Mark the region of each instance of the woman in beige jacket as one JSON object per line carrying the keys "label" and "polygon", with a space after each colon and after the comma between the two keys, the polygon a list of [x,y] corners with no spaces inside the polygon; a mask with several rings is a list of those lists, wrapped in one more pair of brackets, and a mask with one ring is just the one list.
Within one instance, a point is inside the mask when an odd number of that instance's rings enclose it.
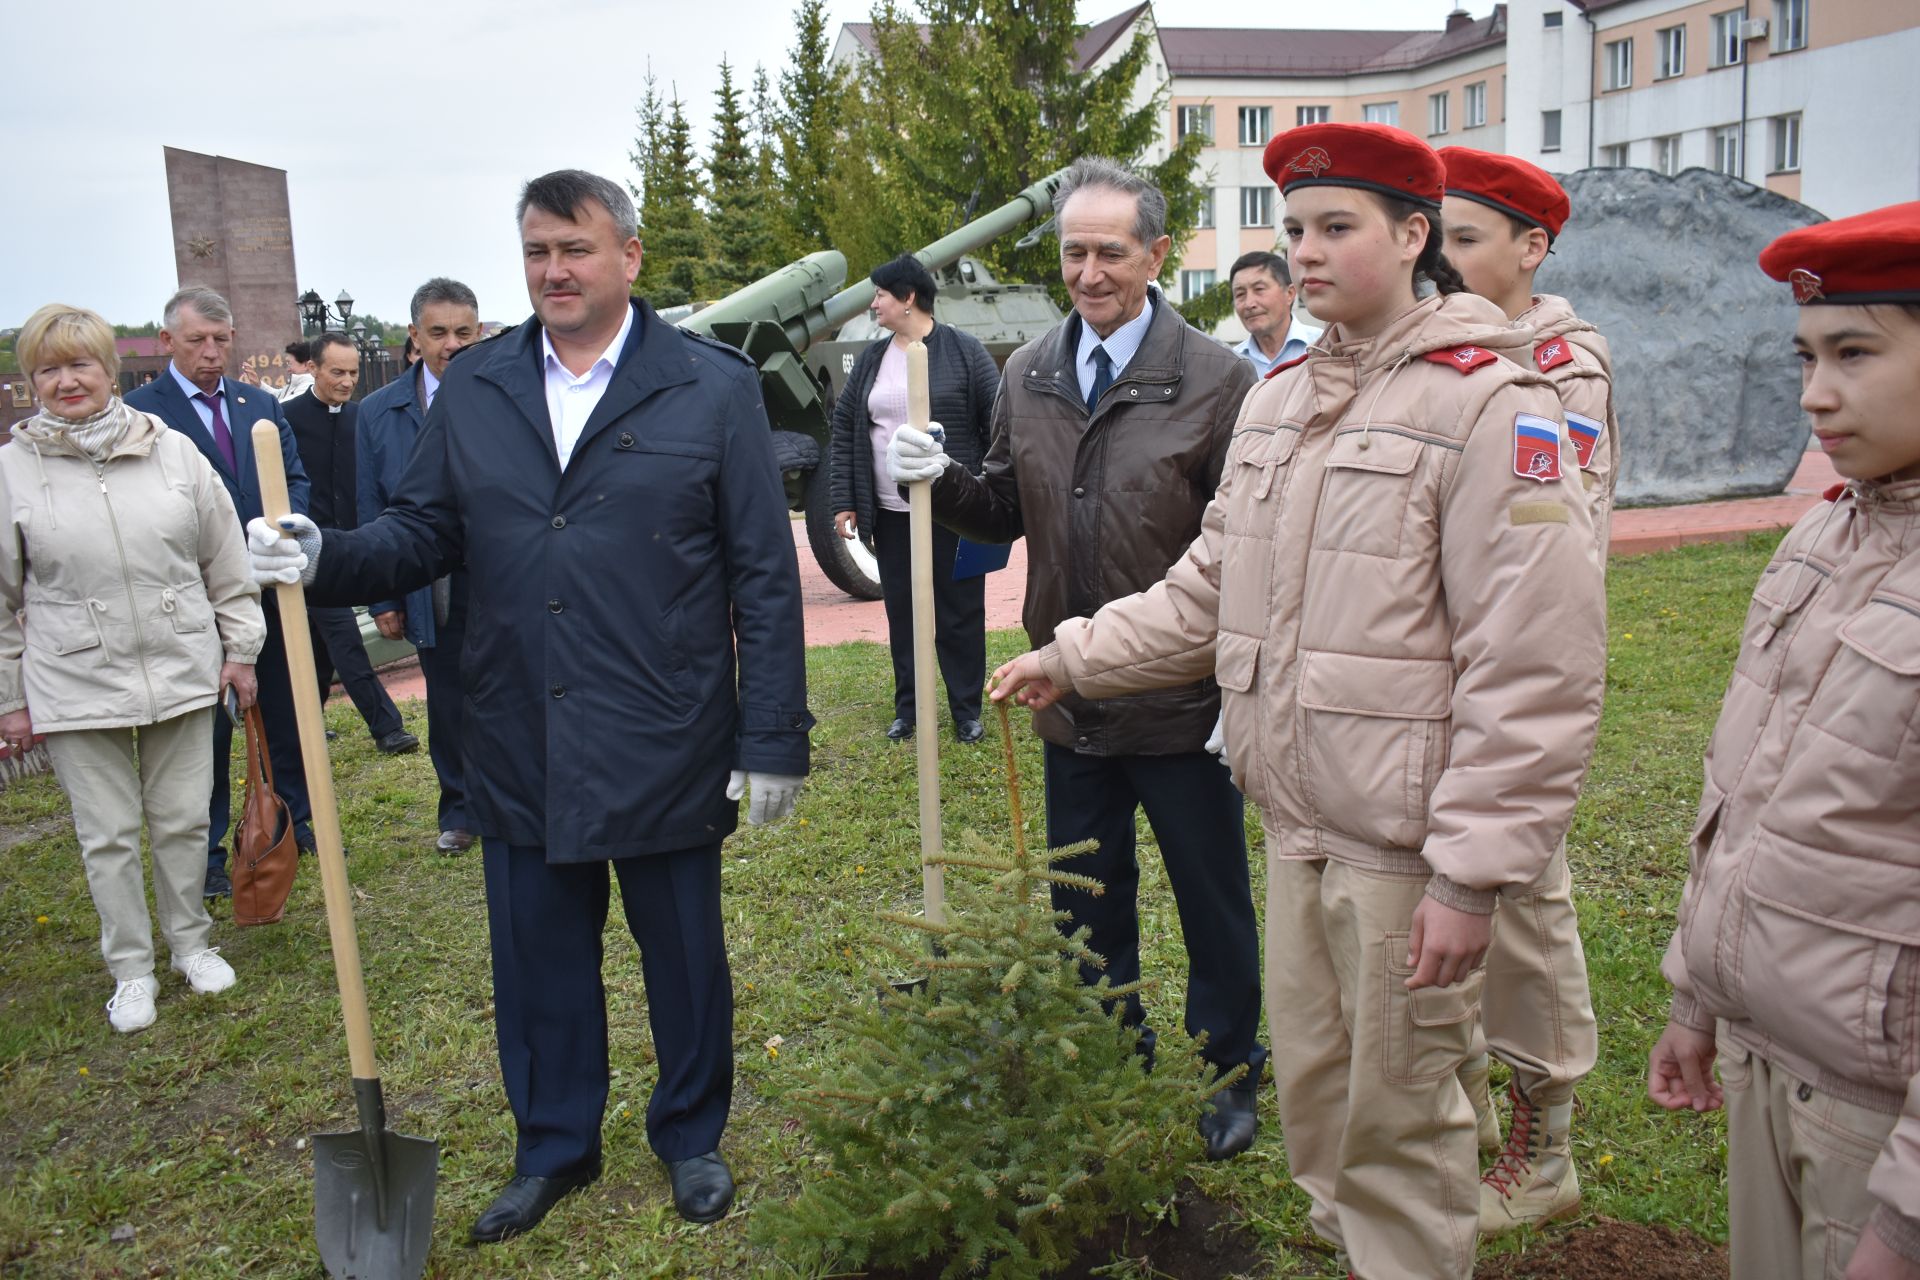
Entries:
{"label": "woman in beige jacket", "polygon": [[8,524],[0,541],[0,738],[13,745],[43,734],[56,775],[69,797],[89,884],[101,921],[101,947],[117,988],[106,1009],[116,1031],[136,1031],[155,1020],[154,951],[140,856],[142,815],[152,848],[155,898],[172,965],[198,994],[225,990],[234,972],[209,944],[211,921],[201,897],[212,770],[210,718],[223,688],[231,686],[241,706],[251,705],[256,687],[252,667],[266,631],[238,520],[225,488],[193,444],[152,416],[128,409],[113,392],[118,370],[111,327],[91,311],[49,304],[28,318],[15,347],[42,407],[40,414],[12,427],[13,442],[0,451],[0,507]]}
{"label": "woman in beige jacket", "polygon": [[[1312,1225],[1365,1280],[1410,1276],[1457,1280],[1473,1268],[1479,1188],[1474,1112],[1454,1072],[1470,1055],[1495,901],[1545,876],[1566,833],[1598,723],[1605,641],[1601,585],[1591,521],[1555,392],[1527,360],[1531,334],[1462,286],[1441,252],[1442,165],[1421,140],[1388,126],[1326,125],[1299,127],[1269,144],[1265,167],[1283,190],[1290,263],[1311,314],[1330,325],[1308,355],[1258,384],[1243,405],[1221,483],[1198,538],[1161,584],[1061,625],[1052,644],[1001,668],[995,695],[1042,705],[1066,690],[1106,698],[1214,674],[1222,691],[1224,750],[1236,781],[1262,811],[1267,850],[1266,993],[1280,1114],[1292,1176],[1313,1197]],[[1441,293],[1421,300],[1414,282],[1424,275]]]}
{"label": "woman in beige jacket", "polygon": [[1920,409],[1920,201],[1794,231],[1770,244],[1759,261],[1801,304],[1794,342],[1803,370],[1802,406],[1821,445],[1845,481],[1787,534],[1754,591],[1740,651],[1706,759],[1703,793],[1676,930],[1661,969],[1674,988],[1669,1024],[1650,1055],[1648,1092],[1662,1107],[1727,1110],[1731,1270],[1741,1280],[1920,1280]]}

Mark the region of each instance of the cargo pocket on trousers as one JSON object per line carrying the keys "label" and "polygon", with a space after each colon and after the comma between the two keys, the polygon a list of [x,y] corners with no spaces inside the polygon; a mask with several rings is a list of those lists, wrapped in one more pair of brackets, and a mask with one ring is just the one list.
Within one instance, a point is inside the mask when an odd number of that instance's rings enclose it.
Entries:
{"label": "cargo pocket on trousers", "polygon": [[1485,974],[1484,965],[1447,988],[1431,987],[1410,991],[1403,985],[1415,970],[1405,963],[1410,933],[1399,931],[1385,934],[1385,950],[1383,1016],[1385,1020],[1385,1077],[1391,1083],[1401,1085],[1427,1084],[1454,1072],[1467,1055],[1480,1006]]}

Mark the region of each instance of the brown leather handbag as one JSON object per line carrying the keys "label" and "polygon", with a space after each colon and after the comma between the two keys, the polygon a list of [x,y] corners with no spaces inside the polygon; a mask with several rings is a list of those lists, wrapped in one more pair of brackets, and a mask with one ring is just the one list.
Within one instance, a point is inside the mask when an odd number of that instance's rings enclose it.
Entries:
{"label": "brown leather handbag", "polygon": [[242,927],[280,922],[298,869],[298,851],[289,810],[275,790],[260,709],[256,703],[244,712],[247,776],[240,817],[233,834],[233,856],[230,869],[233,923]]}

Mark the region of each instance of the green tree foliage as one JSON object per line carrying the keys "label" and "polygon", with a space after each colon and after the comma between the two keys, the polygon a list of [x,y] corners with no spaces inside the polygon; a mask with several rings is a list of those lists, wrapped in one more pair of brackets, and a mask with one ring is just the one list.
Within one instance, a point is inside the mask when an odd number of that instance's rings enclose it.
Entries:
{"label": "green tree foliage", "polygon": [[949,878],[953,898],[946,924],[890,913],[881,918],[924,934],[932,944],[889,943],[924,983],[910,994],[888,989],[876,1001],[842,1016],[845,1063],[802,1097],[821,1167],[795,1201],[757,1210],[754,1238],[798,1266],[902,1265],[945,1254],[944,1278],[985,1274],[998,1280],[1045,1275],[1072,1260],[1079,1240],[1115,1215],[1164,1201],[1200,1147],[1194,1121],[1217,1085],[1189,1039],[1161,1033],[1156,1071],[1145,1072],[1134,1050],[1138,1035],[1101,1005],[1139,987],[1086,986],[1078,978],[1078,962],[1104,963],[1087,948],[1085,927],[1066,938],[1044,895],[1053,883],[1098,894],[1099,882],[1053,867],[1090,844],[1032,855],[1021,836],[1016,801],[1015,848],[1009,855],[968,832],[945,866],[985,875]]}
{"label": "green tree foliage", "polygon": [[[1072,6],[1017,0],[923,0],[918,14],[883,0],[871,16],[878,55],[852,77],[844,103],[846,139],[831,170],[830,242],[847,253],[855,276],[880,261],[941,236],[1082,155],[1104,155],[1127,161],[1144,157],[1161,133],[1167,88],[1137,106],[1132,99],[1151,50],[1147,36],[1137,33],[1123,55],[1097,73],[1076,69],[1075,43],[1085,29],[1073,21]],[[1163,277],[1173,279],[1180,246],[1194,225],[1202,197],[1195,166],[1203,139],[1191,135],[1158,164],[1145,167],[1168,197],[1170,234],[1176,249],[1166,260]],[[979,254],[1001,278],[1058,282],[1057,243],[1051,239],[1021,251],[1009,236]]]}
{"label": "green tree foliage", "polygon": [[763,64],[755,67],[752,104],[749,119],[754,159],[754,182],[772,242],[772,255],[780,264],[810,250],[798,246],[787,207],[778,133],[778,110],[773,98],[770,79]]}
{"label": "green tree foliage", "polygon": [[776,124],[784,179],[786,219],[790,229],[790,246],[795,256],[830,247],[828,223],[833,163],[840,120],[842,91],[829,65],[830,49],[826,0],[802,0],[794,16],[795,38],[779,80],[781,96]]}
{"label": "green tree foliage", "polygon": [[650,67],[643,79],[643,97],[638,107],[636,144],[630,156],[639,180],[630,186],[637,199],[644,255],[635,290],[658,308],[679,305],[698,298],[708,255],[707,219],[700,205],[700,173],[682,103],[677,96],[663,98]]}
{"label": "green tree foliage", "polygon": [[720,87],[715,91],[716,107],[711,157],[708,161],[711,251],[706,280],[710,293],[719,297],[764,275],[774,269],[778,240],[766,193],[757,180],[756,158],[747,133],[746,114],[728,62],[723,58],[720,64]]}
{"label": "green tree foliage", "polygon": [[149,322],[139,325],[114,324],[113,329],[116,337],[152,337],[158,335],[160,326],[157,322]]}
{"label": "green tree foliage", "polygon": [[1176,304],[1176,308],[1189,323],[1205,332],[1211,333],[1214,328],[1234,313],[1230,279],[1220,281],[1183,302]]}

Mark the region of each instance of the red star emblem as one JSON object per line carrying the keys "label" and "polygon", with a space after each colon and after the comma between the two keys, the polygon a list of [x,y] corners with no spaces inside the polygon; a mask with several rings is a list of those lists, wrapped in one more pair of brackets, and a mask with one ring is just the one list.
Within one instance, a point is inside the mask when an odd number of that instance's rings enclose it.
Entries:
{"label": "red star emblem", "polygon": [[1297,155],[1288,163],[1288,169],[1293,172],[1306,173],[1316,179],[1333,166],[1331,158],[1322,147],[1310,147]]}
{"label": "red star emblem", "polygon": [[1823,282],[1820,276],[1806,269],[1796,269],[1788,276],[1788,282],[1792,287],[1796,303],[1803,305],[1824,298]]}

